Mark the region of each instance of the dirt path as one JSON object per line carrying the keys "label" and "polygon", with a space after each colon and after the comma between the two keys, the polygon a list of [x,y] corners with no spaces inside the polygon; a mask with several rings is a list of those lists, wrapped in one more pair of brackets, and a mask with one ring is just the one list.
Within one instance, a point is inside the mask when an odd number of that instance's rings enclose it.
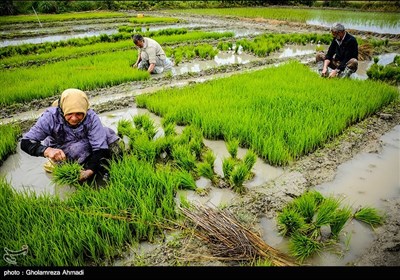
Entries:
{"label": "dirt path", "polygon": [[[361,152],[378,153],[382,148],[379,138],[384,134],[400,124],[400,103],[397,102],[348,129],[340,138],[336,145],[329,145],[299,160],[292,166],[285,168],[284,175],[265,186],[261,186],[243,196],[228,207],[232,212],[248,215],[255,224],[262,215],[272,217],[290,201],[311,187],[333,179],[339,165],[349,160]],[[385,225],[376,229],[376,239],[371,245],[367,253],[353,263],[357,266],[400,266],[400,198],[388,202],[390,206],[387,210],[387,221]],[[150,265],[178,265],[180,260],[184,262],[189,261],[196,265],[230,265],[213,260],[212,255],[208,250],[206,244],[202,244],[194,237],[180,240],[181,246],[174,246],[173,242],[161,242],[142,257]],[[88,96],[111,95],[123,92],[129,93],[134,88],[161,87],[171,83],[171,79],[189,82],[193,79],[201,77],[212,77],[218,74],[227,74],[268,65],[275,61],[265,59],[247,65],[237,66],[229,66],[222,69],[202,71],[191,76],[183,75],[166,79],[162,77],[152,77],[151,81],[130,83],[114,87],[88,92]],[[252,21],[232,18],[219,20],[214,18],[201,16],[189,17],[183,17],[192,22],[209,23],[215,26],[238,26],[242,28],[257,29],[267,32],[311,32],[327,32],[327,29],[301,24],[257,19]],[[55,98],[49,98],[24,104],[18,104],[0,109],[0,119],[11,118],[21,112],[47,107]],[[93,108],[100,113],[131,106],[134,101],[134,96],[99,104],[93,104]],[[365,32],[354,32],[361,36],[381,38],[398,39],[391,35],[373,34]],[[24,131],[33,124],[34,120],[28,120],[21,123]],[[359,134],[353,131],[361,131]],[[124,265],[132,265],[131,262]]]}

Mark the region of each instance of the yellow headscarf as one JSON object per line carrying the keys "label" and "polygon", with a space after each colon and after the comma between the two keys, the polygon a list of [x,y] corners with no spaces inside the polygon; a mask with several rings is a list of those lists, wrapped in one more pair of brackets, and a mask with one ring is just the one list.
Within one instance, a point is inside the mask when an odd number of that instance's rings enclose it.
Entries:
{"label": "yellow headscarf", "polygon": [[71,113],[83,113],[86,117],[86,114],[89,108],[89,103],[87,95],[82,91],[78,89],[72,89],[67,89],[62,93],[58,105],[58,101],[53,102],[53,106],[61,105],[60,106],[64,114],[64,116]]}

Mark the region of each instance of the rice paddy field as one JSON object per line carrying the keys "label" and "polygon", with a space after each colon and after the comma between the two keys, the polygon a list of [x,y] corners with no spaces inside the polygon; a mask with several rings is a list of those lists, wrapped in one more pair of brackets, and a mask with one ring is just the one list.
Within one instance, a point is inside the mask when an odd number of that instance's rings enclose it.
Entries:
{"label": "rice paddy field", "polygon": [[[266,7],[252,8],[206,9],[70,13],[55,15],[0,16],[0,202],[0,248],[5,248],[0,263],[6,269],[20,267],[56,267],[217,266],[230,267],[281,266],[398,266],[400,193],[400,105],[399,101],[400,69],[400,13]],[[19,148],[19,139],[65,88],[79,88],[87,93],[92,107],[100,116],[104,125],[112,127],[125,143],[123,159],[111,161],[106,182],[77,183],[74,175],[79,165],[62,166],[51,174],[42,170],[45,159],[28,156]],[[348,79],[323,79],[317,72],[315,57],[317,51],[326,50],[331,40],[329,25],[341,21],[359,42],[359,69]],[[135,32],[159,41],[174,64],[172,71],[153,75],[132,68],[138,54],[130,38]]]}

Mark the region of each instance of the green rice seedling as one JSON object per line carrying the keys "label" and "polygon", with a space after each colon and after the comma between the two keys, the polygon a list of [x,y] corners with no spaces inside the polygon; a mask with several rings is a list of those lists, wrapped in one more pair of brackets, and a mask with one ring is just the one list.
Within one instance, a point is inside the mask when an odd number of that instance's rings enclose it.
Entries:
{"label": "green rice seedling", "polygon": [[148,137],[148,134],[141,132],[143,133],[139,134],[130,142],[131,144],[132,153],[138,157],[139,159],[144,160],[150,163],[150,164],[154,164],[156,159],[157,153],[157,144]]}
{"label": "green rice seedling", "polygon": [[82,167],[79,163],[75,162],[66,162],[62,164],[55,164],[54,167],[52,181],[57,184],[60,185],[78,186],[80,183],[79,184],[80,173],[82,169]]}
{"label": "green rice seedling", "polygon": [[129,22],[136,24],[141,24],[158,23],[176,23],[180,21],[178,18],[157,17],[148,16],[144,17],[135,17],[130,19]]}
{"label": "green rice seedling", "polygon": [[171,152],[173,144],[173,138],[170,136],[166,136],[168,137],[160,137],[154,140],[155,152],[155,157],[158,158],[164,162],[166,162],[170,160],[171,158]]}
{"label": "green rice seedling", "polygon": [[350,207],[344,207],[346,208],[342,208],[335,211],[335,214],[333,219],[330,223],[330,227],[332,236],[337,239],[338,238],[340,233],[349,219],[352,217],[352,212]]}
{"label": "green rice seedling", "polygon": [[240,163],[235,166],[231,172],[230,178],[229,179],[234,191],[238,193],[244,193],[245,191],[243,184],[246,179],[248,175],[248,172],[247,167],[244,163]]}
{"label": "green rice seedling", "polygon": [[184,128],[181,135],[179,135],[176,139],[177,144],[184,144],[189,146],[189,150],[194,154],[196,159],[200,161],[202,150],[204,145],[203,141],[203,137],[201,129],[199,129],[192,125],[189,125]]}
{"label": "green rice seedling", "polygon": [[261,258],[257,258],[259,259],[254,260],[256,261],[250,262],[250,266],[261,267],[269,267],[274,266],[272,261],[271,260],[267,258],[263,259]]}
{"label": "green rice seedling", "polygon": [[231,49],[232,49],[233,44],[230,42],[218,42],[217,46],[217,50],[218,49],[222,51],[227,51]]}
{"label": "green rice seedling", "polygon": [[320,199],[319,201],[319,196],[323,197],[322,196],[319,192],[313,191],[309,191],[292,201],[292,205],[296,210],[304,219],[305,223],[311,223],[321,201]]}
{"label": "green rice seedling", "polygon": [[202,138],[192,138],[189,143],[189,147],[190,151],[194,154],[196,159],[199,160],[201,159],[202,150],[204,146],[204,144]]}
{"label": "green rice seedling", "polygon": [[222,167],[225,180],[226,179],[228,179],[228,182],[231,175],[232,171],[236,165],[237,163],[233,158],[229,157],[230,158],[224,158],[222,163]]}
{"label": "green rice seedling", "polygon": [[17,141],[18,143],[18,138],[21,134],[21,130],[19,126],[11,124],[12,125],[9,124],[5,125],[0,125],[0,133],[1,137],[0,142],[0,166],[6,157],[7,159],[7,156],[16,151]]}
{"label": "green rice seedling", "polygon": [[208,162],[201,162],[197,164],[197,174],[200,176],[202,176],[211,180],[212,184],[215,185],[217,184],[217,177],[215,173],[214,174],[213,166]]}
{"label": "green rice seedling", "polygon": [[125,136],[130,136],[132,131],[133,130],[135,129],[133,125],[132,121],[124,119],[120,119],[117,124],[117,128],[118,134],[120,137]]}
{"label": "green rice seedling", "polygon": [[321,252],[323,248],[323,244],[319,242],[314,239],[300,233],[301,232],[296,232],[294,233],[293,233],[289,241],[289,249],[290,255],[294,257],[300,262],[302,262],[307,258],[315,254],[315,253],[319,253]]}
{"label": "green rice seedling", "polygon": [[[181,88],[165,89],[151,95],[140,95],[136,97],[136,102],[162,115],[172,115],[178,123],[189,123],[202,129],[204,137],[208,139],[228,139],[228,135],[234,135],[241,141],[241,145],[253,149],[258,155],[262,159],[273,165],[286,165],[300,156],[315,150],[328,140],[337,136],[341,133],[351,124],[359,121],[394,100],[398,97],[397,89],[384,84],[372,81],[342,80],[331,80],[333,84],[340,82],[341,87],[337,90],[321,93],[320,89],[326,82],[304,65],[296,61],[290,61],[280,66],[242,74],[216,80]],[[292,80],[301,80],[301,83],[292,84]],[[278,81],[283,86],[278,88],[274,86]],[[357,87],[357,92],[348,89]],[[270,79],[263,79],[267,74]],[[236,114],[232,115],[233,110]]]}
{"label": "green rice seedling", "polygon": [[179,185],[179,189],[184,189],[195,190],[197,189],[196,182],[191,173],[183,169],[179,169],[179,170],[175,172],[175,176],[177,176],[178,177],[180,182]]}
{"label": "green rice seedling", "polygon": [[315,219],[314,224],[316,228],[320,228],[321,226],[328,225],[335,219],[335,213],[340,205],[340,199],[332,197],[327,197],[329,198],[324,199],[319,206],[319,207],[315,216]]}
{"label": "green rice seedling", "polygon": [[303,216],[299,213],[295,207],[287,206],[282,209],[282,210],[277,216],[277,225],[279,233],[284,236],[290,236],[294,234],[296,232],[303,230],[306,226],[306,222]]}
{"label": "green rice seedling", "polygon": [[174,161],[177,166],[184,169],[185,170],[190,172],[196,168],[196,156],[191,152],[189,147],[187,146],[189,145],[179,145],[175,144],[172,149],[172,157]]}
{"label": "green rice seedling", "polygon": [[377,209],[372,207],[366,206],[367,207],[362,207],[357,211],[353,214],[354,218],[365,223],[369,225],[373,228],[377,226],[379,226],[383,224],[385,220],[385,215],[381,214]]}
{"label": "green rice seedling", "polygon": [[242,160],[244,164],[248,170],[249,174],[250,173],[255,163],[256,163],[257,157],[256,153],[253,150],[249,149],[246,153]]}
{"label": "green rice seedling", "polygon": [[176,127],[175,123],[167,123],[163,125],[164,135],[165,136],[175,136],[177,134],[175,130],[175,125]]}
{"label": "green rice seedling", "polygon": [[232,158],[237,158],[238,148],[239,148],[240,140],[236,138],[231,138],[233,139],[229,139],[226,143],[226,146],[228,151]]}
{"label": "green rice seedling", "polygon": [[157,132],[157,128],[156,128],[153,120],[151,119],[150,114],[146,113],[147,114],[142,114],[136,115],[133,117],[133,121],[137,129],[142,130],[148,135],[149,139],[153,139]]}
{"label": "green rice seedling", "polygon": [[211,167],[212,168],[214,168],[214,162],[215,164],[216,157],[213,151],[209,149],[203,154],[203,160],[208,163]]}
{"label": "green rice seedling", "polygon": [[161,126],[164,128],[170,124],[176,125],[176,122],[173,116],[169,115],[164,116],[161,120]]}

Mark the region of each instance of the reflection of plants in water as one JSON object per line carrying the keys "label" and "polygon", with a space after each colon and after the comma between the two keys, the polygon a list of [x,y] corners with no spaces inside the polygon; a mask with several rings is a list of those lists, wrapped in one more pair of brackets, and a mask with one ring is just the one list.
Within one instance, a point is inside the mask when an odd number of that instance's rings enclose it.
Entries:
{"label": "reflection of plants in water", "polygon": [[[376,211],[378,210],[368,207],[364,207],[353,214],[350,206],[340,207],[341,200],[333,197],[323,197],[318,191],[309,191],[298,197],[284,207],[277,215],[277,226],[281,235],[289,237],[289,250],[291,255],[302,262],[307,258],[312,256],[326,248],[336,245],[339,240],[339,236],[347,222],[353,218],[367,223],[374,226],[383,224],[383,216]],[[348,243],[349,239],[345,242]]]}

